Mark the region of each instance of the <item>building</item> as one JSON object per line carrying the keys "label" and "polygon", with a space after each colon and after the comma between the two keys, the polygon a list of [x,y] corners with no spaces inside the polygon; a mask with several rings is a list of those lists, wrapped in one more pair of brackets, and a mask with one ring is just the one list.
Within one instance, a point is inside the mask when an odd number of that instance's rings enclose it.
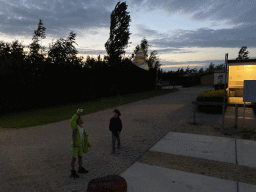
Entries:
{"label": "building", "polygon": [[256,59],[249,59],[245,60],[227,60],[228,70],[228,82],[227,93],[230,98],[234,100],[234,102],[239,102],[240,104],[243,100],[243,94],[244,84],[244,80],[256,80]]}
{"label": "building", "polygon": [[244,80],[256,80],[256,59],[250,59],[246,60],[228,60],[228,64],[227,62],[229,68],[228,73],[228,87],[227,92],[228,90],[228,95],[234,97],[241,97],[243,96]]}
{"label": "building", "polygon": [[201,85],[208,86],[213,86],[214,84],[214,74],[207,74],[209,75],[205,75],[201,77]]}
{"label": "building", "polygon": [[218,69],[214,71],[214,84],[215,90],[222,89],[224,89],[225,79],[226,76],[226,83],[228,83],[228,76],[225,72],[225,69]]}

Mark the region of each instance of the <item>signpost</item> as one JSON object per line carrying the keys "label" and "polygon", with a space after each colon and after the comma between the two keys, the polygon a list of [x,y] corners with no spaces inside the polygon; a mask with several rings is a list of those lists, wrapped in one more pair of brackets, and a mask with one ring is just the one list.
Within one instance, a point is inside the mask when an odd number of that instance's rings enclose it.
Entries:
{"label": "signpost", "polygon": [[244,127],[245,117],[245,102],[254,102],[255,104],[256,100],[256,80],[244,80],[244,85],[243,96],[244,108],[243,121],[243,125]]}

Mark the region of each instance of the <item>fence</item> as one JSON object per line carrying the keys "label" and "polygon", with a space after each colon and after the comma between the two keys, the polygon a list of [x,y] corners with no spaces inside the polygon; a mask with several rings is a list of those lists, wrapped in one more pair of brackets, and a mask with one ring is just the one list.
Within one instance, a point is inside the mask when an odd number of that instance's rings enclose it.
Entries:
{"label": "fence", "polygon": [[196,114],[198,106],[199,105],[221,105],[223,106],[222,119],[222,124],[221,133],[223,133],[224,128],[225,112],[224,107],[227,106],[235,106],[235,121],[234,128],[237,129],[238,119],[238,107],[239,107],[243,106],[244,108],[243,119],[243,125],[244,127],[245,117],[245,105],[250,106],[248,107],[253,107],[254,104],[234,104],[226,103],[224,104],[220,102],[209,102],[197,101],[193,101],[192,104],[194,104],[194,108],[193,112],[194,122],[192,123],[196,124]]}

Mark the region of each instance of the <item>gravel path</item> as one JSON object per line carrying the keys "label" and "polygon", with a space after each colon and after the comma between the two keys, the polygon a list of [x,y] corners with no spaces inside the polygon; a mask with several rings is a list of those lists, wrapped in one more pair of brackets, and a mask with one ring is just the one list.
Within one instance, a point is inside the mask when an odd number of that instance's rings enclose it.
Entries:
{"label": "gravel path", "polygon": [[[123,129],[121,133],[121,143],[122,147],[115,156],[111,154],[111,134],[108,128],[109,120],[112,116],[113,108],[82,116],[85,128],[88,132],[91,146],[88,153],[83,155],[83,166],[90,172],[84,175],[80,174],[80,178],[76,180],[69,178],[71,167],[71,151],[70,147],[71,135],[70,119],[63,121],[47,125],[27,128],[17,130],[13,129],[1,129],[0,136],[1,153],[0,162],[0,185],[1,191],[86,191],[87,187],[89,181],[94,178],[112,174],[121,174],[131,166],[136,161],[148,161],[151,154],[146,158],[149,149],[167,133],[172,131],[221,136],[223,135],[210,126],[206,125],[195,126],[187,123],[193,121],[192,103],[200,93],[214,88],[210,87],[193,87],[191,88],[183,88],[178,92],[139,101],[117,107],[122,113],[121,117],[123,124]],[[78,163],[76,162],[75,166],[77,170]],[[219,118],[219,116],[214,116],[211,118]],[[177,164],[176,169],[181,169]]]}

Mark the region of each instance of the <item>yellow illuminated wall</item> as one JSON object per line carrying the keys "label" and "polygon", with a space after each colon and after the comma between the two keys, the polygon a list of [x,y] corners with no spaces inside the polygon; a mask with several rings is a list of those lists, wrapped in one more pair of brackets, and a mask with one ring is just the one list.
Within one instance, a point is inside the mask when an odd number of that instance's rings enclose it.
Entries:
{"label": "yellow illuminated wall", "polygon": [[229,74],[228,87],[239,87],[244,85],[244,80],[256,80],[256,65],[229,65]]}

